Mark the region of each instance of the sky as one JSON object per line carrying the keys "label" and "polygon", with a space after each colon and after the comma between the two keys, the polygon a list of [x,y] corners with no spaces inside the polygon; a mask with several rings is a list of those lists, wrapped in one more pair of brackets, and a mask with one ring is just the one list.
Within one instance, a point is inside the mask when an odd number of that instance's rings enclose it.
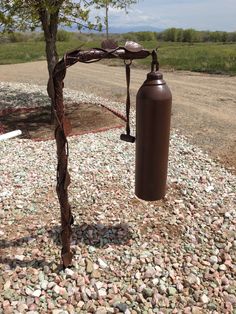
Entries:
{"label": "sky", "polygon": [[131,31],[140,27],[144,30],[149,30],[149,28],[165,29],[170,27],[183,28],[193,28],[197,30],[224,31],[236,31],[236,0],[139,0],[138,4],[134,5],[129,9],[129,13],[126,14],[122,11],[112,8],[110,10],[109,18],[110,28],[126,28]]}

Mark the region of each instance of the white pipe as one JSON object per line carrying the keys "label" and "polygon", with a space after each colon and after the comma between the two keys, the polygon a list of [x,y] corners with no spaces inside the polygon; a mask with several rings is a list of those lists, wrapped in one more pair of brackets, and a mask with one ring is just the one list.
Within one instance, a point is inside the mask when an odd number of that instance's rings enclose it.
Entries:
{"label": "white pipe", "polygon": [[0,135],[0,142],[1,140],[5,140],[21,135],[22,133],[22,131],[20,130],[17,130],[10,132]]}

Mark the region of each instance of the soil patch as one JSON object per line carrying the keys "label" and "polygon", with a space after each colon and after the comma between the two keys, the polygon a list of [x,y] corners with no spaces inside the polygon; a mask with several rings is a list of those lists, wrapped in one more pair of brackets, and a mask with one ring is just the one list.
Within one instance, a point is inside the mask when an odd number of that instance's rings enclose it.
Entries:
{"label": "soil patch", "polygon": [[[50,107],[41,107],[39,108],[33,108],[25,110],[23,109],[10,112],[0,118],[0,123],[4,131],[7,132],[19,129],[23,132],[21,138],[37,140],[46,140],[54,138],[54,126],[50,124]],[[70,135],[82,134],[86,133],[95,132],[112,128],[124,126],[124,121],[106,108],[98,105],[87,103],[73,103],[71,104],[65,104],[66,111],[66,115],[70,122],[71,123],[72,131]]]}

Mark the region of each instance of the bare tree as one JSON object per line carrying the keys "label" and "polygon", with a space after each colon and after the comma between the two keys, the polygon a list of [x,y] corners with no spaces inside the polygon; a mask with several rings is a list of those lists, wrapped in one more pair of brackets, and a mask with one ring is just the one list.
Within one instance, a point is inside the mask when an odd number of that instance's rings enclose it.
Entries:
{"label": "bare tree", "polygon": [[127,10],[130,6],[130,5],[134,4],[138,2],[138,0],[94,0],[95,5],[96,3],[96,7],[97,9],[104,8],[105,10],[105,17],[104,21],[106,33],[106,37],[108,40],[109,36],[109,8],[111,7],[115,8],[124,9],[126,13],[128,12]]}
{"label": "bare tree", "polygon": [[11,0],[13,1],[0,0],[0,26],[3,31],[12,31],[16,30],[23,31],[30,30],[32,31],[40,27],[42,28],[44,34],[46,55],[49,77],[47,90],[53,106],[54,100],[53,77],[52,77],[54,68],[58,61],[58,55],[56,45],[57,32],[59,24],[61,24],[69,27],[76,23],[80,28],[84,27],[92,29],[96,27],[94,24],[90,23],[88,19],[90,6],[95,2],[93,1],[81,0],[77,1],[63,0]]}

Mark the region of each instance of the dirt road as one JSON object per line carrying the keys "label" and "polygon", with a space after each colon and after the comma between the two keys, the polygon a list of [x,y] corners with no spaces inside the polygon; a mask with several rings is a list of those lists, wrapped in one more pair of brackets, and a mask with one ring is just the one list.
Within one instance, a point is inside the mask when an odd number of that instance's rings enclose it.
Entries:
{"label": "dirt road", "polygon": [[[236,167],[236,77],[219,76],[187,72],[164,72],[164,77],[172,91],[173,97],[173,106],[172,127],[178,130],[189,138],[190,142],[200,147],[207,152],[214,158],[219,158],[229,167],[233,166]],[[112,67],[97,63],[88,65],[79,63],[68,69],[65,81],[65,87],[92,93],[111,99],[125,102],[125,75],[123,67]],[[47,73],[46,62],[42,61],[30,63],[13,65],[0,65],[0,81],[26,82],[34,84],[46,85],[47,81]],[[146,77],[147,70],[133,69],[131,75],[131,93],[134,105],[136,92]]]}

